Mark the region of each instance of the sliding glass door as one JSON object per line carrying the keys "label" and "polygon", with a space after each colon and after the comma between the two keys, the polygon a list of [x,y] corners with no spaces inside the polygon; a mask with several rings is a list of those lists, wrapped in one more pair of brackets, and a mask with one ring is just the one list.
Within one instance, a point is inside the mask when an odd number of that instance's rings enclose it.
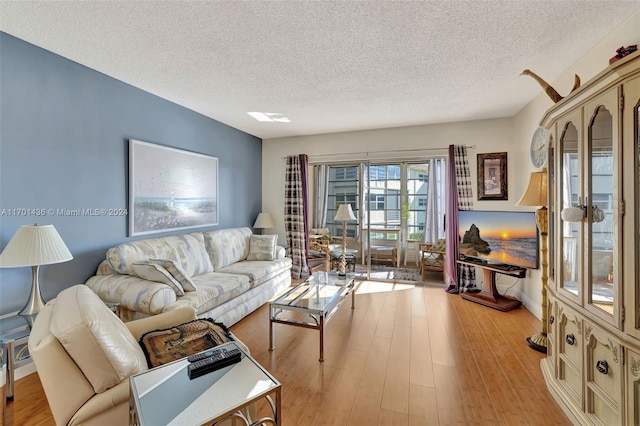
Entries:
{"label": "sliding glass door", "polygon": [[[342,223],[334,219],[340,204],[350,204],[357,220],[347,222],[347,245],[348,253],[355,254],[355,269],[361,275],[366,275],[367,279],[414,281],[420,281],[419,252],[419,244],[425,240],[425,227],[428,215],[427,210],[429,203],[429,188],[435,188],[435,182],[430,186],[430,163],[364,163],[348,165],[329,165],[328,177],[326,226],[334,238],[334,244],[338,246],[342,236]],[[445,193],[443,187],[439,193]],[[440,233],[444,234],[444,226]],[[439,203],[445,202],[440,198]]]}

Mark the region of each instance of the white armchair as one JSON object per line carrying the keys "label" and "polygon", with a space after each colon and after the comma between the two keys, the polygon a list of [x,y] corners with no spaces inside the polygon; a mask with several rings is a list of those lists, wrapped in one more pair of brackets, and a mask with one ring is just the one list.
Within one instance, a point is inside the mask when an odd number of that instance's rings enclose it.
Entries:
{"label": "white armchair", "polygon": [[137,342],[141,335],[148,331],[167,328],[196,319],[194,308],[186,307],[161,314],[126,323],[122,322],[101,300],[90,288],[84,285],[77,285],[64,290],[44,307],[35,320],[28,345],[53,415],[57,425],[127,425],[129,420],[129,376],[147,370],[146,360]]}

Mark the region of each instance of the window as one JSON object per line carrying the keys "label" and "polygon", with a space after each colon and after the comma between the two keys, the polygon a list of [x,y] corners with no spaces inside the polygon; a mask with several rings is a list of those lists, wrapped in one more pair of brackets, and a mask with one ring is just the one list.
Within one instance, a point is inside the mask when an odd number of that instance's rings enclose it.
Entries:
{"label": "window", "polygon": [[[340,204],[350,204],[356,218],[359,218],[359,166],[348,166],[344,167],[329,167],[329,182],[327,206],[327,226],[333,236],[342,236],[342,222],[335,222],[334,219]],[[359,220],[347,222],[347,237],[356,237],[359,226]]]}
{"label": "window", "polygon": [[428,165],[424,164],[412,164],[407,166],[407,208],[405,208],[405,214],[407,217],[407,234],[409,239],[413,239],[421,241],[424,239],[424,225],[426,221],[427,190],[428,186]]}
{"label": "window", "polygon": [[[399,229],[406,225],[408,239],[423,240],[426,220],[427,194],[429,178],[429,164],[377,164],[368,166],[350,165],[329,166],[329,182],[327,206],[327,226],[333,236],[342,236],[342,222],[335,222],[334,218],[339,205],[349,203],[358,220],[347,222],[347,237],[359,237],[361,227],[366,227],[366,223],[360,223],[361,209],[366,208],[364,220],[370,220],[371,228]],[[383,238],[395,238],[394,234],[379,234]],[[360,181],[361,174],[367,178],[364,183]],[[364,190],[364,199],[360,192]],[[364,206],[359,205],[363,202]]]}
{"label": "window", "polygon": [[385,198],[383,194],[370,194],[370,197],[368,197],[368,205],[370,210],[375,211],[380,210],[384,210],[385,208]]}
{"label": "window", "polygon": [[[401,208],[401,173],[402,169],[400,165],[371,165],[368,167],[369,185],[369,196],[367,200],[367,205],[370,211],[369,214],[370,223],[372,228],[400,228],[402,223]],[[388,238],[395,238],[394,234],[388,234]]]}

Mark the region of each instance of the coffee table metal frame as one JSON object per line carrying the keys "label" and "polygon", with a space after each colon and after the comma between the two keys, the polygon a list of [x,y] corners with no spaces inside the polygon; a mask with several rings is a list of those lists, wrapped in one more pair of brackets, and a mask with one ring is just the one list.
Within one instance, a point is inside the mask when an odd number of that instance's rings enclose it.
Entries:
{"label": "coffee table metal frame", "polygon": [[[281,425],[281,384],[235,342],[229,342],[216,347],[229,349],[238,348],[242,353],[242,360],[238,363],[204,375],[193,380],[189,380],[187,372],[188,360],[184,358],[130,377],[130,425],[147,425],[154,426],[159,423],[171,425],[187,425],[203,424],[214,425],[231,418],[242,421],[246,426],[263,425]],[[249,406],[264,397],[272,410],[272,417],[252,418]],[[225,392],[235,386],[238,390],[234,393],[242,395],[236,399],[232,396],[234,392]],[[159,412],[169,412],[168,418],[158,418]],[[156,417],[152,419],[145,419],[145,411],[149,417]],[[143,398],[147,398],[146,407]]]}
{"label": "coffee table metal frame", "polygon": [[[355,309],[355,274],[348,273],[342,278],[336,273],[316,272],[311,277],[292,288],[270,303],[269,346],[270,351],[275,351],[275,323],[319,330],[319,361],[324,363],[324,331],[326,323],[348,295],[351,294],[351,309]],[[295,311],[307,314],[313,321],[304,321],[280,317],[287,311]]]}

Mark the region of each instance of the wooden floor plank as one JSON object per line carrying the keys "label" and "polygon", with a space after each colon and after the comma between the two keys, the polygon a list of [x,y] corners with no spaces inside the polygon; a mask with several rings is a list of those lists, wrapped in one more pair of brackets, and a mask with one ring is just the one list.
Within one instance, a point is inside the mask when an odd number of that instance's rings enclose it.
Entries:
{"label": "wooden floor plank", "polygon": [[436,394],[435,387],[427,387],[411,384],[410,389],[409,414],[409,426],[424,426],[439,425]]}
{"label": "wooden floor plank", "polygon": [[[510,312],[500,312],[462,299],[459,295],[449,294],[436,287],[414,287],[404,284],[363,282],[358,289],[355,311],[347,300],[328,323],[325,336],[325,363],[318,362],[318,331],[280,325],[276,326],[276,351],[268,351],[268,306],[263,306],[232,327],[232,332],[250,348],[252,356],[282,383],[283,426],[438,425],[550,425],[567,426],[571,424],[546,389],[539,364],[544,355],[530,349],[525,343],[525,338],[538,332],[541,324],[532,314],[522,307]],[[55,425],[36,373],[17,381],[15,399],[3,409],[4,425],[48,426]],[[260,412],[266,413],[266,407],[260,406]]]}
{"label": "wooden floor plank", "polygon": [[408,415],[402,414],[396,412],[382,409],[380,413],[378,424],[378,426],[408,426]]}
{"label": "wooden floor plank", "polygon": [[408,415],[409,401],[410,357],[410,327],[396,326],[394,329],[386,372],[381,408]]}

